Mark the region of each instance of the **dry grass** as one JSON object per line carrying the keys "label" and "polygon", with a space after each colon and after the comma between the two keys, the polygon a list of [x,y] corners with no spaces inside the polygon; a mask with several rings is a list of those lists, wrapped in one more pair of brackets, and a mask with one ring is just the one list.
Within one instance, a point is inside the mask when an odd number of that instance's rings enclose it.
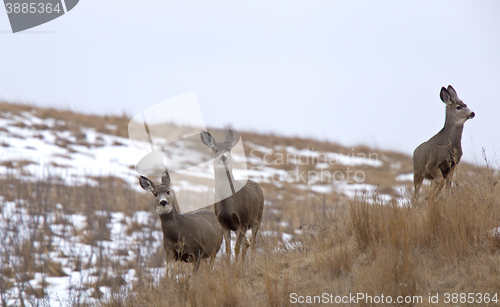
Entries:
{"label": "dry grass", "polygon": [[[81,295],[92,292],[95,297],[99,297],[99,287],[105,286],[117,292],[124,284],[123,275],[131,268],[135,268],[139,276],[147,274],[148,268],[162,266],[163,255],[151,245],[151,232],[158,230],[159,225],[155,216],[154,222],[143,224],[139,230],[146,235],[140,238],[137,246],[126,246],[127,250],[119,250],[112,256],[103,243],[110,240],[110,230],[111,212],[123,212],[125,216],[130,217],[137,211],[149,211],[151,207],[150,200],[140,193],[134,191],[120,179],[112,177],[98,177],[89,179],[89,184],[79,185],[60,184],[58,178],[50,177],[43,181],[32,181],[17,175],[9,175],[4,179],[0,179],[0,305],[5,306],[15,305],[34,306],[49,304],[46,297],[47,285],[46,278],[67,276],[62,266],[74,272],[85,270],[93,275],[92,282],[70,279],[71,305],[86,306],[89,302]],[[117,256],[127,255],[131,252],[137,253],[138,248],[148,251],[148,256],[125,262]],[[82,230],[73,224],[70,215],[80,215],[85,221]],[[80,243],[87,244],[93,253],[88,254],[82,253]],[[56,243],[61,240],[71,243],[60,250]],[[12,213],[11,209],[7,210],[6,202],[13,204],[18,215]],[[42,283],[32,282],[35,275],[42,276]],[[12,303],[12,288],[20,293]],[[58,260],[53,260],[49,252],[58,252]]]}
{"label": "dry grass", "polygon": [[[372,296],[411,297],[421,297],[423,306],[445,306],[443,293],[496,293],[500,287],[500,239],[492,234],[491,230],[500,226],[500,188],[494,183],[498,178],[486,172],[479,176],[470,177],[433,202],[421,201],[409,206],[400,206],[395,202],[388,204],[361,198],[351,201],[348,207],[325,203],[308,205],[308,222],[302,228],[303,233],[295,236],[299,247],[290,250],[281,248],[276,239],[260,237],[258,253],[250,256],[242,267],[234,263],[229,266],[220,259],[212,271],[205,265],[198,274],[192,275],[188,268],[182,278],[161,278],[157,281],[145,280],[138,283],[132,291],[115,296],[109,301],[97,305],[102,306],[160,306],[168,302],[169,306],[292,306],[291,294],[317,296],[327,293],[337,296],[361,293]],[[428,304],[428,293],[441,295],[439,304]],[[353,305],[369,306],[378,304],[361,301]],[[417,306],[415,303],[393,305]],[[459,303],[455,306],[467,306]]]}
{"label": "dry grass", "polygon": [[[395,180],[398,174],[412,173],[412,158],[408,155],[389,150],[376,149],[361,145],[350,147],[346,147],[334,142],[296,137],[285,137],[271,133],[265,134],[248,131],[239,131],[244,142],[256,144],[275,150],[273,157],[276,159],[278,154],[286,155],[285,147],[291,146],[297,149],[308,149],[324,153],[336,153],[356,157],[365,156],[382,162],[381,167],[375,167],[363,165],[358,165],[349,169],[353,171],[362,171],[365,175],[364,183],[377,185],[382,193],[390,195],[398,195],[393,187],[404,184]],[[120,116],[101,116],[76,113],[69,110],[60,110],[49,108],[39,108],[24,104],[17,104],[0,101],[0,117],[2,113],[20,114],[25,111],[43,119],[50,118],[63,121],[50,128],[45,125],[33,125],[32,128],[42,130],[50,129],[64,131],[71,131],[76,140],[75,144],[67,139],[60,139],[55,143],[63,148],[68,148],[68,145],[77,144],[88,147],[97,147],[102,146],[98,139],[93,144],[89,144],[83,137],[82,128],[92,128],[99,132],[128,138],[128,125],[130,118],[124,115]],[[316,164],[323,161],[312,159],[305,164],[301,166],[301,170],[313,170],[318,171]],[[478,172],[478,167],[473,165],[462,162],[459,167],[464,171],[474,173]],[[290,162],[272,166],[275,168],[290,171],[294,170],[296,166]],[[327,170],[332,173],[339,171],[346,175],[346,167],[338,164],[330,166]],[[245,146],[245,152],[247,156],[255,156],[262,158],[264,153],[257,151],[252,151],[252,147]],[[167,129],[172,133],[179,133],[179,137],[185,130],[182,126],[174,129]],[[224,134],[226,129],[214,129],[210,129],[210,131]],[[0,140],[0,146],[9,147],[8,143]],[[274,149],[278,146],[282,147],[281,151]],[[109,129],[110,125],[117,129]],[[175,139],[176,135],[168,135]],[[22,122],[17,125],[24,125]]]}
{"label": "dry grass", "polygon": [[[53,129],[56,129],[62,131],[71,131],[76,134],[80,133],[82,127],[93,128],[98,132],[100,132],[123,137],[128,137],[128,125],[129,119],[126,115],[118,116],[102,116],[78,113],[68,110],[64,110],[49,108],[40,108],[32,106],[28,104],[10,103],[0,101],[0,114],[3,113],[19,114],[22,112],[27,112],[42,119],[52,118],[63,122],[57,123]],[[41,130],[49,129],[46,125],[42,126],[38,125],[34,125],[33,128]],[[112,125],[116,126],[116,129],[110,129],[108,125]]]}
{"label": "dry grass", "polygon": [[[194,276],[191,265],[178,264],[175,269],[176,278],[163,277],[149,269],[164,266],[164,251],[151,248],[151,236],[140,241],[140,245],[119,251],[123,256],[146,247],[148,256],[124,263],[96,255],[93,261],[68,253],[69,265],[75,271],[97,266],[95,280],[72,290],[76,301],[69,305],[89,305],[78,297],[82,292],[91,293],[97,300],[92,304],[98,306],[280,306],[300,305],[291,303],[291,293],[303,296],[320,296],[324,293],[339,296],[361,293],[373,296],[423,296],[423,303],[418,306],[430,306],[427,295],[440,293],[440,302],[431,306],[445,306],[443,293],[496,293],[500,287],[500,237],[493,235],[492,230],[500,226],[500,187],[498,174],[462,163],[455,177],[458,184],[449,191],[443,191],[441,198],[434,201],[421,200],[406,206],[365,197],[350,199],[334,193],[323,195],[300,189],[293,184],[285,182],[281,185],[262,183],[266,201],[262,230],[258,237],[258,252],[249,255],[244,266],[218,259],[212,271],[205,262]],[[0,194],[4,201],[13,201],[28,212],[27,228],[34,227],[27,242],[2,234],[3,242],[20,262],[11,262],[5,248],[0,248],[0,299],[9,288],[18,287],[37,305],[44,295],[44,287],[30,287],[28,281],[37,273],[45,272],[46,276],[59,276],[65,274],[60,266],[45,255],[53,246],[51,230],[36,223],[39,217],[54,216],[54,224],[66,225],[72,230],[67,236],[78,236],[79,240],[99,250],[102,242],[110,239],[109,226],[111,212],[122,212],[129,218],[137,211],[153,211],[150,198],[133,190],[121,179],[112,177],[89,178],[89,183],[82,185],[65,185],[57,178],[34,182],[20,178],[9,177],[0,181]],[[101,130],[106,133],[125,136],[128,119],[124,117],[104,117],[76,114],[68,111],[46,110],[25,106],[0,103],[0,112],[30,112],[39,117],[65,120],[57,129],[72,131],[77,141],[82,141],[81,127],[91,127],[99,131],[111,123],[118,127],[116,131]],[[396,175],[411,172],[411,157],[396,152],[376,150],[382,167],[360,166],[356,168],[366,173],[366,183],[380,186],[380,193],[393,195]],[[242,136],[245,141],[272,148],[278,145],[345,154],[351,154],[353,149],[329,142],[244,132]],[[76,230],[65,217],[69,214],[82,214],[89,223],[84,230]],[[126,288],[122,277],[130,268],[135,270],[137,279]],[[137,233],[146,226],[134,220],[125,230],[126,234]],[[158,228],[158,221],[155,215],[147,229],[151,232]],[[358,145],[353,151],[368,154],[374,150]],[[100,291],[101,286],[109,287],[113,295],[106,298]],[[286,243],[281,233],[295,233],[293,239]],[[316,162],[302,166],[301,170],[314,170]],[[23,162],[3,161],[14,167],[22,167]],[[335,165],[329,171],[346,171],[344,167]],[[364,301],[349,305],[377,305]],[[14,233],[17,225],[13,222],[7,225]],[[286,171],[295,166],[283,165]],[[264,231],[275,231],[269,235],[263,235]]]}

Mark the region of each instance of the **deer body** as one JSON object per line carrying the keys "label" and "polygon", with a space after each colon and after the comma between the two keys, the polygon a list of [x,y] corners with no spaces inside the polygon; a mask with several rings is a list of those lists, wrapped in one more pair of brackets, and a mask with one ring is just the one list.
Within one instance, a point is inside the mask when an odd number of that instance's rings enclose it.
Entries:
{"label": "deer body", "polygon": [[[256,236],[262,220],[263,210],[263,193],[259,185],[254,181],[248,180],[245,185],[233,195],[214,204],[214,207],[217,218],[224,230],[224,236],[226,244],[226,254],[230,256],[230,231],[234,231],[237,235],[235,247],[235,258],[238,258],[242,241],[245,240],[242,255],[243,258],[248,248],[249,243],[244,236],[248,229],[252,229],[252,250],[256,249]],[[226,176],[226,174],[215,174],[216,178],[219,176]],[[223,188],[216,185],[216,191]]]}
{"label": "deer body", "polygon": [[418,198],[420,188],[424,179],[434,180],[435,189],[430,196],[437,196],[445,184],[449,187],[455,169],[463,154],[461,144],[462,133],[464,122],[474,117],[475,113],[470,110],[458,97],[454,88],[450,85],[446,88],[442,87],[440,95],[441,99],[446,105],[446,114],[445,125],[439,132],[426,142],[423,143],[416,148],[413,154],[414,178],[415,193],[414,197]]}
{"label": "deer body", "polygon": [[219,223],[231,231],[236,231],[241,228],[246,230],[249,229],[262,220],[263,206],[242,206],[238,204],[251,204],[253,199],[263,199],[263,193],[256,181],[248,180],[245,186],[233,195],[219,202],[215,203],[215,210]]}
{"label": "deer body", "polygon": [[222,229],[213,222],[217,222],[213,211],[205,210],[200,210],[192,213],[180,214],[176,211],[172,211],[172,213],[160,215],[162,229],[164,236],[163,240],[165,250],[171,253],[169,258],[178,261],[190,262],[191,263],[196,262],[200,259],[211,257],[215,255],[218,251],[222,242]]}
{"label": "deer body", "polygon": [[[216,199],[222,199],[214,204],[214,207],[217,219],[222,227],[225,241],[226,255],[231,255],[230,231],[234,231],[237,235],[234,251],[237,260],[241,249],[241,244],[244,240],[245,245],[242,250],[241,257],[243,259],[250,244],[254,252],[256,248],[256,236],[262,220],[264,203],[264,196],[259,184],[252,180],[242,183],[234,179],[232,172],[232,160],[230,152],[233,145],[233,132],[229,130],[224,142],[218,144],[215,140],[208,132],[202,131],[200,135],[203,143],[212,149],[214,157],[215,189]],[[245,234],[248,229],[252,229],[252,240],[251,245],[245,237]],[[224,198],[226,194],[231,196]]]}
{"label": "deer body", "polygon": [[165,170],[162,176],[162,184],[156,185],[147,178],[143,176],[140,177],[140,184],[142,188],[152,193],[155,197],[157,201],[157,206],[156,210],[160,218],[162,227],[164,246],[167,258],[167,265],[173,261],[180,261],[194,263],[194,272],[198,269],[201,259],[210,257],[212,264],[221,245],[222,241],[222,229],[213,211],[207,210],[199,210],[192,213],[179,214],[176,208],[175,198],[170,190],[170,177]]}

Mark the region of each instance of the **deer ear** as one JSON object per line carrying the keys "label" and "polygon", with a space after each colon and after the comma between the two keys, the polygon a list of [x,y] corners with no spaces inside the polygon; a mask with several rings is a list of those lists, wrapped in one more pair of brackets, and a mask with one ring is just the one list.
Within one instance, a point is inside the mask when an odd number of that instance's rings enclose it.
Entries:
{"label": "deer ear", "polygon": [[443,87],[442,88],[440,93],[440,97],[442,101],[446,104],[451,102],[451,96],[447,89]]}
{"label": "deer ear", "polygon": [[229,129],[225,138],[225,143],[228,143],[232,145],[230,146],[234,146],[233,143],[233,131],[230,129]]}
{"label": "deer ear", "polygon": [[200,133],[200,137],[202,142],[207,146],[211,148],[215,147],[216,142],[214,138],[213,138],[209,132],[205,131],[202,130]]}
{"label": "deer ear", "polygon": [[170,177],[168,172],[167,171],[163,171],[161,179],[162,183],[167,185],[170,186]]}
{"label": "deer ear", "polygon": [[140,176],[139,181],[141,187],[145,190],[151,192],[154,190],[155,186],[153,182],[147,178],[143,176]]}
{"label": "deer ear", "polygon": [[448,93],[449,93],[452,98],[458,98],[458,96],[454,88],[450,85],[447,88]]}

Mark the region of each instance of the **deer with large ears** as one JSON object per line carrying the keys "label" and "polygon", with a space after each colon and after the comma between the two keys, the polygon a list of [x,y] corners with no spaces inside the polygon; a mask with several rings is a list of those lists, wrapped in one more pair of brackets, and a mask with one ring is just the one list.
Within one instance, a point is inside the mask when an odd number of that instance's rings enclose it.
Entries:
{"label": "deer with large ears", "polygon": [[146,177],[142,176],[139,179],[140,184],[143,189],[152,193],[156,200],[156,211],[160,218],[162,227],[164,246],[167,258],[167,266],[175,261],[189,262],[194,264],[194,272],[196,272],[200,264],[201,259],[210,257],[210,266],[212,266],[216,256],[222,243],[222,229],[213,211],[207,210],[200,210],[190,213],[180,214],[177,210],[176,199],[170,185],[170,177],[167,171],[163,171],[161,179],[161,184],[156,185]]}
{"label": "deer with large ears", "polygon": [[469,119],[474,118],[475,113],[471,111],[463,101],[459,99],[455,90],[450,84],[448,88],[442,87],[440,94],[440,98],[446,106],[446,115],[444,127],[435,135],[427,141],[418,146],[413,153],[414,179],[415,194],[414,199],[418,198],[420,188],[424,179],[433,180],[434,189],[431,193],[431,197],[437,196],[445,184],[449,188],[454,171],[462,156],[461,140],[464,123]]}
{"label": "deer with large ears", "polygon": [[[235,260],[239,259],[240,249],[241,251],[241,260],[244,260],[245,255],[250,244],[245,237],[245,233],[250,228],[252,232],[252,251],[256,250],[256,236],[262,220],[264,201],[263,193],[258,183],[249,179],[244,183],[235,180],[232,171],[233,162],[231,154],[231,150],[233,146],[233,132],[229,129],[224,142],[217,143],[210,133],[205,131],[201,131],[200,135],[202,143],[211,148],[213,155],[215,179],[215,196],[217,201],[214,205],[215,213],[220,224],[222,225],[225,242],[226,255],[229,257],[231,254],[230,231],[234,231],[237,237],[234,249],[235,255]],[[242,241],[246,244],[241,248]],[[228,191],[230,186],[232,191]]]}

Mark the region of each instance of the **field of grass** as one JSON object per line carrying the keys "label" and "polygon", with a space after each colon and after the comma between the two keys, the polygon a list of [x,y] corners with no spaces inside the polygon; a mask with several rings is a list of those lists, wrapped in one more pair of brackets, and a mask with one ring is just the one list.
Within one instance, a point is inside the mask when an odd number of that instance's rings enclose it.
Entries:
{"label": "field of grass", "polygon": [[[366,173],[366,183],[378,186],[378,194],[358,191],[354,197],[336,191],[319,193],[292,183],[261,183],[266,201],[263,224],[257,239],[257,252],[248,254],[245,263],[228,262],[219,256],[212,270],[204,262],[196,274],[192,274],[192,264],[175,264],[172,275],[166,275],[159,219],[154,212],[153,198],[120,178],[111,176],[91,176],[86,183],[69,183],[50,176],[41,181],[14,170],[21,169],[30,161],[2,161],[10,172],[0,178],[0,306],[7,306],[250,306],[309,306],[339,303],[348,306],[400,305],[411,306],[496,306],[500,287],[500,179],[497,169],[478,167],[462,163],[455,175],[455,183],[450,190],[444,190],[436,200],[411,201],[411,182],[401,183],[395,177],[411,172],[411,157],[397,152],[370,149],[363,146],[348,148],[330,142],[241,132],[245,142],[278,151],[288,146],[342,154],[357,153],[376,153],[381,166],[359,165],[355,168]],[[0,103],[1,114],[27,112],[42,118],[49,117],[65,121],[49,129],[63,129],[77,136],[85,126],[109,134],[126,137],[128,118],[124,117],[103,117]],[[47,295],[62,279],[66,282],[56,297]],[[319,160],[300,166],[301,170],[315,170]],[[257,147],[245,146],[247,156]],[[285,170],[291,166],[283,164],[272,166]],[[251,154],[263,158],[264,152],[255,151]],[[329,170],[342,169],[343,165],[333,165]],[[8,144],[0,150],[10,149]]]}
{"label": "field of grass", "polygon": [[[336,301],[360,293],[373,298],[343,304],[357,306],[376,306],[376,300],[384,296],[386,305],[425,306],[494,306],[500,290],[500,238],[496,230],[500,221],[500,189],[496,183],[498,179],[486,172],[481,176],[471,178],[443,194],[440,199],[433,201],[421,201],[404,208],[395,203],[382,205],[377,199],[365,199],[361,196],[345,206],[325,202],[305,205],[301,208],[308,211],[308,223],[303,225],[302,232],[292,248],[281,247],[271,236],[259,239],[259,252],[250,256],[245,264],[234,263],[228,264],[221,258],[211,271],[206,264],[197,274],[192,274],[187,268],[173,278],[165,277],[153,280],[147,279],[140,281],[129,291],[114,294],[112,298],[96,305],[101,306],[165,306],[165,301],[170,306],[264,306],[321,305],[326,299]],[[474,293],[474,303],[467,303],[462,294]],[[438,303],[429,303],[430,296],[438,294]],[[308,299],[318,304],[307,304]],[[388,304],[388,295],[394,301]],[[400,297],[402,304],[395,302]],[[453,292],[458,295],[454,301]]]}
{"label": "field of grass", "polygon": [[[265,217],[256,254],[249,253],[245,263],[227,263],[223,257],[218,258],[212,271],[206,262],[195,275],[190,264],[176,264],[173,277],[164,275],[164,251],[157,243],[160,238],[146,235],[159,230],[158,218],[152,215],[149,224],[133,220],[135,211],[152,211],[151,199],[131,189],[115,178],[100,178],[101,186],[69,186],[46,182],[24,181],[20,178],[8,178],[0,181],[0,194],[2,198],[2,214],[6,214],[6,203],[13,202],[23,214],[20,220],[8,220],[3,224],[0,254],[0,295],[3,305],[50,306],[51,301],[45,295],[53,277],[67,276],[68,267],[73,273],[81,271],[80,280],[72,280],[67,306],[290,306],[295,302],[318,299],[340,300],[359,293],[374,297],[422,299],[422,304],[410,303],[401,305],[414,306],[452,306],[445,303],[445,293],[489,293],[492,299],[500,288],[500,233],[496,231],[500,223],[500,190],[497,175],[485,170],[483,174],[471,177],[462,177],[458,184],[434,201],[421,200],[408,206],[400,206],[399,202],[381,202],[376,196],[367,198],[362,195],[344,204],[332,198],[313,195],[292,206],[281,204],[271,208],[266,206]],[[141,234],[132,244],[110,254],[105,243],[111,240],[110,218],[117,211],[132,219],[123,230],[130,234]],[[86,221],[84,228],[78,228],[67,216],[81,215]],[[73,249],[57,250],[57,241],[63,238],[73,243]],[[378,305],[364,299],[343,305],[364,306]],[[292,240],[283,240],[283,233],[291,232],[287,227],[298,228]],[[5,299],[17,288],[19,296],[15,301]],[[429,296],[439,295],[439,304],[429,304]],[[77,250],[83,244],[91,247],[87,254]],[[132,268],[135,274],[133,280],[126,277]],[[458,303],[453,306],[485,305]],[[273,215],[274,210],[282,212],[280,216]],[[40,275],[40,282],[34,282],[36,275]]]}

